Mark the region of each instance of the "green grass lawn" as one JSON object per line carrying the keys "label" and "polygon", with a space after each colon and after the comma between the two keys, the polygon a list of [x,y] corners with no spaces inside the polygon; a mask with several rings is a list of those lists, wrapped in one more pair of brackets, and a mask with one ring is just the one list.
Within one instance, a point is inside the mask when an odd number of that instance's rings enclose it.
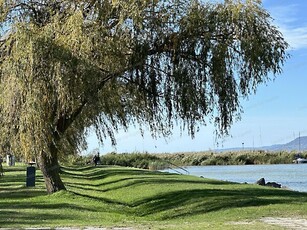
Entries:
{"label": "green grass lawn", "polygon": [[37,171],[36,188],[25,188],[25,166],[18,166],[5,169],[5,176],[0,177],[0,227],[10,228],[72,226],[81,228],[86,226],[117,227],[123,226],[135,229],[265,229],[283,229],[276,226],[266,224],[260,220],[264,217],[282,217],[307,218],[307,193],[301,193],[279,189],[268,188],[255,185],[238,184],[205,179],[192,176],[179,175],[127,168],[117,167],[63,167],[62,178],[68,190],[50,195],[46,195],[44,184],[41,174]]}

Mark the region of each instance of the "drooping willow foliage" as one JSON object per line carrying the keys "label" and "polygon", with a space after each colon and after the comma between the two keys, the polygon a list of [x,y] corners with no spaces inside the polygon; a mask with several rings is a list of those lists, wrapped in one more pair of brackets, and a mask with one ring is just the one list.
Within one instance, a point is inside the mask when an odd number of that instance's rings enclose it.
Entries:
{"label": "drooping willow foliage", "polygon": [[288,46],[282,35],[272,23],[272,19],[259,0],[228,0],[222,3],[210,3],[202,1],[178,0],[77,0],[73,1],[59,0],[0,0],[1,35],[0,48],[0,132],[2,145],[9,143],[13,151],[27,155],[39,155],[42,151],[52,154],[50,149],[55,149],[61,153],[70,152],[86,145],[85,138],[90,128],[94,128],[101,141],[109,137],[115,145],[114,131],[132,124],[138,124],[143,127],[148,126],[154,135],[168,135],[176,122],[193,136],[200,125],[210,122],[215,123],[220,134],[226,134],[234,119],[239,118],[241,110],[239,99],[255,92],[258,86],[281,72],[281,68],[287,57],[286,50]]}

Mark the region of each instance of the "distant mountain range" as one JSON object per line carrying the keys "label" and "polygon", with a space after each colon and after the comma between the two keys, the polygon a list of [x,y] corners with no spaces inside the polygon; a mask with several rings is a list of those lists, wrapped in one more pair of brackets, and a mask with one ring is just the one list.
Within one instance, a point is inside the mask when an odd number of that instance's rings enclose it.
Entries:
{"label": "distant mountain range", "polygon": [[[250,150],[252,149],[257,150],[276,151],[307,151],[307,136],[303,136],[298,138],[297,138],[287,143],[283,144],[278,144],[269,146],[257,147],[254,148],[250,147],[245,147],[244,150]],[[221,151],[237,151],[242,150],[242,146],[241,148],[237,147],[239,148],[231,148],[218,150]]]}

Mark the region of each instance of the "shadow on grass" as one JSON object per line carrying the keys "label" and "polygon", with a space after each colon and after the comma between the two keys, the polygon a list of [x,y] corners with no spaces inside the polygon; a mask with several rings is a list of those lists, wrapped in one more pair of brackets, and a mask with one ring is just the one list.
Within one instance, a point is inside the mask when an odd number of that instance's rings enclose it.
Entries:
{"label": "shadow on grass", "polygon": [[[163,172],[143,170],[133,169],[120,167],[122,168],[92,167],[87,168],[92,170],[89,172],[84,172],[81,176],[80,174],[76,175],[73,171],[66,171],[67,168],[63,168],[62,172],[63,178],[73,178],[79,181],[74,180],[70,182],[68,180],[65,184],[71,187],[81,189],[86,187],[86,190],[105,192],[144,184],[179,184],[183,183],[196,184],[204,185],[202,184],[222,185],[231,184],[231,182],[227,182],[214,180],[194,179],[196,178],[190,179],[184,178],[184,179],[177,174],[172,174]],[[111,177],[117,177],[110,180],[106,181],[103,180]]]}
{"label": "shadow on grass", "polygon": [[[129,208],[124,210],[131,215],[140,216],[154,216],[160,213],[164,213],[160,219],[168,219],[179,218],[185,216],[190,216],[223,210],[238,208],[264,206],[278,204],[286,204],[307,202],[307,194],[278,189],[270,189],[261,187],[257,188],[252,188],[248,185],[237,186],[232,189],[225,189],[227,185],[231,186],[237,184],[234,183],[195,178],[191,179],[183,178],[178,175],[160,174],[158,175],[149,171],[144,176],[143,171],[137,170],[126,170],[122,169],[112,169],[111,171],[99,170],[84,175],[83,179],[88,178],[88,183],[76,182],[66,183],[76,195],[86,197],[97,201],[115,205],[127,206]],[[144,198],[136,198],[134,202],[130,203],[123,201],[108,199],[95,196],[95,194],[126,188],[136,189],[137,186],[149,184],[165,187],[165,192]],[[187,185],[187,189],[176,191],[169,191],[168,187],[174,187],[183,183]],[[193,185],[214,185],[217,189],[193,189]],[[104,178],[117,175],[124,177],[105,182],[99,182]],[[88,191],[94,192],[89,195]],[[118,212],[124,212],[122,209]]]}
{"label": "shadow on grass", "polygon": [[245,188],[245,189],[236,190],[214,189],[196,189],[176,191],[161,194],[138,201],[134,204],[138,215],[143,216],[148,216],[163,212],[166,213],[160,218],[161,220],[177,218],[185,216],[190,216],[212,212],[217,211],[237,208],[263,206],[278,204],[289,204],[294,203],[298,204],[302,202],[307,202],[307,195],[302,195],[298,201],[297,199],[299,194],[286,191],[277,191],[258,189]]}
{"label": "shadow on grass", "polygon": [[[176,186],[176,184],[180,184],[184,183],[187,184],[202,185],[206,184],[217,185],[224,185],[229,184],[231,183],[220,181],[213,181],[215,180],[209,181],[200,181],[183,179],[181,180],[177,178],[172,179],[168,178],[162,179],[161,177],[157,177],[143,176],[140,175],[136,177],[126,177],[119,179],[113,180],[108,182],[102,183],[93,184],[81,182],[68,182],[65,184],[69,187],[79,189],[84,189],[86,186],[86,190],[88,190],[100,192],[106,192],[113,191],[126,188],[133,187],[141,185],[147,185],[151,184],[162,185],[167,185]],[[112,187],[107,187],[110,186]]]}
{"label": "shadow on grass", "polygon": [[28,198],[40,196],[46,195],[46,191],[45,190],[35,189],[37,190],[32,190],[25,188],[14,188],[9,189],[1,189],[0,195],[0,199],[11,199]]}
{"label": "shadow on grass", "polygon": [[72,193],[77,196],[78,196],[89,199],[93,201],[93,200],[98,202],[102,202],[108,204],[115,205],[126,206],[130,207],[129,206],[127,203],[114,200],[100,197],[96,196],[94,196],[86,194],[75,192],[70,192]]}
{"label": "shadow on grass", "polygon": [[[43,212],[34,214],[30,212],[20,212],[20,210],[12,211],[7,211],[9,210],[3,211],[1,210],[0,214],[1,226],[1,227],[5,226],[6,227],[27,226],[33,227],[38,226],[42,226],[42,222],[46,226],[54,225],[54,222],[58,219],[70,219],[74,217],[71,215],[62,215],[60,216],[56,213],[45,213]],[[16,228],[11,228],[14,229],[20,229],[20,227]]]}
{"label": "shadow on grass", "polygon": [[71,177],[69,178],[84,179],[92,181],[105,179],[109,177],[116,176],[124,176],[129,175],[129,176],[146,174],[150,175],[154,174],[159,175],[168,175],[170,174],[160,172],[144,170],[137,169],[125,168],[122,167],[118,168],[103,166],[95,167],[91,166],[91,167],[87,166],[81,170],[77,170],[77,174],[73,167],[61,167],[61,175]]}
{"label": "shadow on grass", "polygon": [[[0,220],[5,220],[5,226],[13,225],[12,215],[16,223],[25,224],[34,224],[36,219],[40,218],[46,220],[46,224],[51,223],[53,220],[74,218],[72,213],[80,211],[89,212],[105,212],[122,214],[128,217],[130,216],[132,220],[136,217],[141,217],[159,220],[164,220],[192,216],[225,210],[230,210],[238,208],[265,206],[279,204],[298,204],[307,202],[307,193],[301,193],[278,189],[272,189],[247,185],[239,185],[232,183],[163,173],[140,170],[120,168],[87,167],[79,169],[69,168],[65,167],[62,171],[62,175],[69,191],[69,196],[62,197],[63,194],[59,193],[59,199],[53,197],[52,203],[44,202],[45,191],[41,189],[14,188],[10,187],[16,184],[16,181],[9,181],[15,179],[20,186],[21,183],[20,178],[13,176],[10,178],[5,179],[5,184],[0,186]],[[126,188],[138,195],[131,202],[125,201],[125,197],[115,199],[112,195],[113,191]],[[137,190],[141,190],[143,185],[154,185],[153,188],[158,187],[157,192],[146,193],[142,194]],[[53,210],[56,212],[67,208],[66,215],[61,216],[44,213],[44,210]],[[28,210],[30,209],[39,210],[35,218]],[[123,190],[123,197],[126,190]],[[106,192],[111,192],[105,195]],[[32,200],[28,199],[31,196]]]}
{"label": "shadow on grass", "polygon": [[224,210],[234,209],[238,208],[257,207],[279,204],[299,204],[302,202],[307,202],[307,195],[302,195],[298,201],[298,194],[287,191],[281,191],[245,188],[237,190],[219,189],[191,189],[168,192],[163,192],[163,193],[137,200],[131,203],[104,198],[78,192],[73,192],[75,195],[84,197],[95,201],[109,204],[113,206],[113,210],[112,211],[127,215],[142,217],[153,216],[151,217],[160,220],[164,220],[191,216]]}
{"label": "shadow on grass", "polygon": [[0,209],[1,210],[22,210],[28,210],[32,209],[41,210],[56,210],[67,209],[83,211],[95,211],[95,209],[90,207],[90,206],[87,207],[75,204],[69,203],[60,202],[54,203],[47,203],[40,200],[38,201],[30,200],[14,200],[16,201],[11,201],[9,206],[2,205]]}

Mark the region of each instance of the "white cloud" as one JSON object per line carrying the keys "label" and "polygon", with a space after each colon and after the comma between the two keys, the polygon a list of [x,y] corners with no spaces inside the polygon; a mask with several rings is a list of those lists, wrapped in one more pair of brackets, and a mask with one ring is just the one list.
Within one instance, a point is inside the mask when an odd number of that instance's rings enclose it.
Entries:
{"label": "white cloud", "polygon": [[302,6],[298,4],[291,4],[287,5],[280,5],[269,8],[271,15],[275,21],[274,22],[278,27],[283,34],[286,40],[290,45],[290,49],[302,49],[307,48],[307,25],[306,20],[301,20],[303,19],[299,17],[305,17],[305,12],[299,12],[302,10]]}
{"label": "white cloud", "polygon": [[284,36],[286,40],[290,45],[290,48],[295,49],[300,49],[307,48],[307,26],[303,27],[292,28],[282,27],[280,25],[280,29]]}

